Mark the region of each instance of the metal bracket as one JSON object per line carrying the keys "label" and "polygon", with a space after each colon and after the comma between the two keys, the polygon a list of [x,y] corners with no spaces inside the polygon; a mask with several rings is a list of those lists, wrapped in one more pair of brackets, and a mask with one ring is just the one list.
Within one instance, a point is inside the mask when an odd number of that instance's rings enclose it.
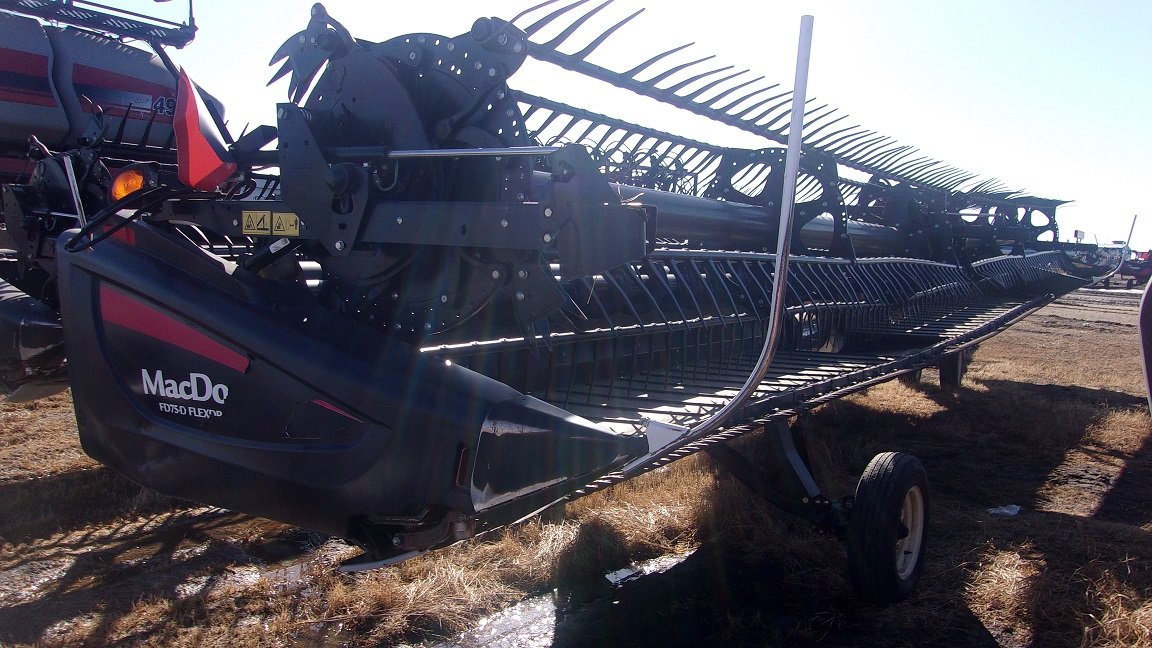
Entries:
{"label": "metal bracket", "polygon": [[823,517],[817,505],[823,504],[827,501],[793,442],[793,433],[786,422],[780,421],[765,426],[764,437],[767,446],[765,456],[768,462],[767,470],[759,468],[728,444],[718,443],[706,447],[705,452],[742,483],[773,504],[794,515],[819,523]]}
{"label": "metal bracket", "polygon": [[643,464],[650,462],[653,457],[672,446],[677,442],[685,438],[690,429],[688,427],[646,419],[644,423],[643,434],[648,442],[648,452],[644,455],[635,459],[621,469],[625,474]]}

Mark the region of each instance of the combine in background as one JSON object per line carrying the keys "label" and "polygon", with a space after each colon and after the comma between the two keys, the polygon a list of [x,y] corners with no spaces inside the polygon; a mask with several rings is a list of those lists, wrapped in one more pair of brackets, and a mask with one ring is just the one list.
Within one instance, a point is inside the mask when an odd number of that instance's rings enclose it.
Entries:
{"label": "combine in background", "polygon": [[176,89],[173,75],[154,52],[128,44],[133,41],[157,47],[182,47],[193,39],[196,30],[190,7],[188,23],[175,23],[80,0],[0,0],[0,179],[9,182],[30,173],[29,136],[35,136],[39,145],[51,151],[96,145],[104,157],[175,162],[175,144],[172,119],[176,104]]}
{"label": "combine in background", "polygon": [[[108,202],[112,171],[129,164],[149,163],[154,172],[175,170],[176,155],[173,122],[177,94],[174,73],[157,53],[162,47],[182,48],[194,38],[196,29],[190,2],[187,23],[178,23],[81,0],[0,0],[0,183],[29,182],[43,196],[55,197],[40,206],[69,224],[82,223],[84,213],[94,212]],[[53,273],[34,259],[53,256],[53,239],[8,223],[9,246],[0,262],[4,269],[0,283],[0,331],[9,346],[0,351],[0,382],[7,386],[9,400],[35,399],[68,388]],[[223,107],[209,96],[206,103],[222,118]],[[15,199],[6,187],[4,201]]]}
{"label": "combine in background", "polygon": [[[930,158],[820,108],[805,114],[803,96],[703,61],[682,62],[681,47],[643,61],[601,67],[588,56],[639,14],[606,19],[605,8],[544,3],[512,19],[482,18],[462,35],[408,34],[380,43],[357,40],[320,5],[273,57],[289,87],[276,122],[231,141],[209,99],[183,74],[172,113],[179,160],[175,169],[147,156],[163,147],[142,129],[141,164],[111,163],[103,147],[122,138],[91,138],[71,153],[44,151],[29,182],[5,186],[3,209],[12,256],[3,276],[41,314],[35,343],[16,338],[5,383],[17,392],[54,386],[68,368],[82,444],[90,455],[153,489],[346,537],[365,551],[347,570],[385,565],[492,529],[703,450],[781,507],[846,540],[853,583],[865,599],[888,603],[911,595],[920,573],[929,511],[928,479],[916,458],[895,451],[875,457],[852,496],[825,493],[812,476],[788,424],[790,417],[833,399],[936,365],[943,384],[958,385],[973,346],[1094,277],[1078,276],[1059,236],[1054,212],[1062,201],[1029,196]],[[612,85],[743,132],[748,147],[725,147],[570,105],[509,85],[530,58]],[[764,428],[770,471],[763,472],[724,442]]]}

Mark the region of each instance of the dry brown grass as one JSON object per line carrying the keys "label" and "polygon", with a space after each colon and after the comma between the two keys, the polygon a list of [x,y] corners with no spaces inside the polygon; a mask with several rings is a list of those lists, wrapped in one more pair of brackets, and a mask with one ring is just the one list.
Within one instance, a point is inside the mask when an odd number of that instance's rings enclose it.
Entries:
{"label": "dry brown grass", "polygon": [[69,393],[65,392],[43,400],[24,403],[2,405],[0,421],[0,481],[24,480],[78,470],[96,468],[98,464],[84,454],[76,440],[76,426]]}
{"label": "dry brown grass", "polygon": [[[934,497],[928,561],[917,598],[887,609],[861,608],[850,595],[841,544],[763,503],[701,454],[567,505],[565,519],[554,524],[535,519],[383,570],[353,575],[338,574],[333,565],[355,551],[281,525],[162,499],[80,459],[72,426],[65,399],[34,409],[6,408],[0,421],[0,478],[16,512],[0,522],[0,572],[24,575],[29,585],[6,602],[0,588],[0,641],[44,645],[384,645],[452,635],[515,600],[554,589],[589,622],[557,633],[557,645],[671,645],[1038,646],[1152,646],[1152,432],[1133,349],[1134,331],[1120,313],[1078,320],[1068,307],[1044,311],[984,345],[961,392],[889,383],[827,405],[800,421],[804,447],[821,484],[833,495],[851,493],[858,472],[877,451],[899,449],[917,454],[928,468]],[[669,572],[609,592],[601,574],[631,562],[697,548],[695,555]],[[989,517],[985,508],[1012,503],[1024,507],[1017,517]],[[1056,343],[1095,351],[1069,356]],[[740,441],[754,455],[757,438]]]}
{"label": "dry brown grass", "polygon": [[1152,600],[1143,592],[1126,584],[1110,572],[1092,583],[1087,593],[1092,605],[1102,611],[1091,616],[1093,624],[1085,630],[1085,645],[1140,646],[1144,647],[1152,645]]}
{"label": "dry brown grass", "polygon": [[1031,640],[1031,628],[1026,624],[1021,624],[1019,620],[1029,618],[1035,605],[1034,595],[1035,589],[1034,584],[1044,565],[1044,560],[1029,544],[1011,549],[989,548],[978,566],[974,568],[966,592],[966,598],[970,607],[980,612],[981,619],[995,631],[1001,633],[1020,631],[1015,635],[1018,640],[1029,644]]}

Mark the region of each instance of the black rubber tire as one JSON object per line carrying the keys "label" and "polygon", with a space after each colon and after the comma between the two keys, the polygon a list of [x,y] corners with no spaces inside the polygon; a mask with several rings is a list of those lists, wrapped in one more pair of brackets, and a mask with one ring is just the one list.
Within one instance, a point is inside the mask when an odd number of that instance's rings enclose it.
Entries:
{"label": "black rubber tire", "polygon": [[886,605],[906,599],[914,593],[921,574],[926,547],[929,506],[928,482],[926,472],[918,458],[906,453],[886,452],[877,455],[870,461],[859,481],[850,515],[847,536],[847,553],[850,579],[859,598],[867,603]]}

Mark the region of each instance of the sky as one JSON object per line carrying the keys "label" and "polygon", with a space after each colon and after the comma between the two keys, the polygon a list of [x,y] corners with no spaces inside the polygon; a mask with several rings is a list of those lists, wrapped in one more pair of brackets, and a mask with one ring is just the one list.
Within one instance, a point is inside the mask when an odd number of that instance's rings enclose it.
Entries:
{"label": "sky", "polygon": [[[815,16],[807,95],[851,115],[847,120],[919,148],[920,153],[1036,196],[1074,201],[1056,211],[1063,241],[1076,230],[1089,232],[1087,242],[1125,240],[1136,217],[1131,243],[1135,250],[1152,250],[1152,210],[1145,206],[1149,184],[1148,148],[1152,145],[1152,43],[1152,0],[788,0],[683,2],[664,0],[617,0],[606,13],[619,19],[646,5],[646,12],[610,39],[601,56],[637,63],[674,46],[695,42],[687,54],[715,55],[715,63],[745,68],[787,88],[792,84],[801,15]],[[225,104],[230,125],[237,131],[247,123],[274,123],[274,103],[286,100],[287,83],[264,88],[274,69],[266,64],[281,43],[306,26],[311,0],[199,0],[194,4],[198,35],[191,44],[170,54],[197,82]],[[532,0],[437,0],[430,2],[328,0],[325,8],[357,37],[377,42],[416,31],[452,36],[466,32],[477,17],[494,16],[509,19],[536,3]],[[587,89],[549,66],[539,63],[510,77],[510,87],[579,105],[594,101],[599,90]],[[188,6],[179,0],[160,5],[138,0],[109,0],[109,4],[184,20]],[[629,115],[630,103],[607,94],[599,98],[614,105],[601,111],[642,125],[649,116],[641,104]],[[658,126],[681,135],[712,142],[695,130],[697,121]]]}

